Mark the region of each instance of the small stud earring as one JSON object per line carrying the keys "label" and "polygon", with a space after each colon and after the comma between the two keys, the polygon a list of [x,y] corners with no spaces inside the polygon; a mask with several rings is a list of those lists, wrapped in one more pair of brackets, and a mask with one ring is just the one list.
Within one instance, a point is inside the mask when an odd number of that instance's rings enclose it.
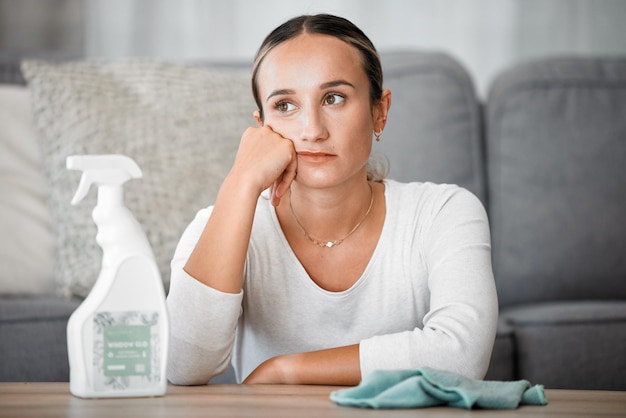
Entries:
{"label": "small stud earring", "polygon": [[382,134],[382,130],[379,132],[374,131],[374,134],[376,142],[379,142]]}

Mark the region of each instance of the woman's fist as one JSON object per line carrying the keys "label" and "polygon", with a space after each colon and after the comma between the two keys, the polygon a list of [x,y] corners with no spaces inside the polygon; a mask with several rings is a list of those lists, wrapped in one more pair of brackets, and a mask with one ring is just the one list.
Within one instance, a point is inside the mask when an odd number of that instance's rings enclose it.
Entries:
{"label": "woman's fist", "polygon": [[296,176],[297,160],[293,142],[277,133],[268,125],[261,127],[249,127],[242,136],[237,154],[231,173],[250,183],[259,193],[270,187],[272,204],[276,207]]}

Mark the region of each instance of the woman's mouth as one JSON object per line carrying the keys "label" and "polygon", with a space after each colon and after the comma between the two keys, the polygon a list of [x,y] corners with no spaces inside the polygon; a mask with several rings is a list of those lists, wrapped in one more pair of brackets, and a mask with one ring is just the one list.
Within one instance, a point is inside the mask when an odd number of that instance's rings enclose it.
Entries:
{"label": "woman's mouth", "polygon": [[301,151],[297,152],[298,160],[303,162],[312,163],[323,163],[333,159],[337,156],[335,155],[322,152]]}

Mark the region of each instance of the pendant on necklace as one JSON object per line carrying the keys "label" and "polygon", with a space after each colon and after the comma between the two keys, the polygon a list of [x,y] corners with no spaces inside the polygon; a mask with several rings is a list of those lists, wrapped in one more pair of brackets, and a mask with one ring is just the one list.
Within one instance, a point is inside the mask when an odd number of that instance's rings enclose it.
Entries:
{"label": "pendant on necklace", "polygon": [[371,185],[368,181],[367,185],[369,186],[371,195],[369,206],[366,212],[360,220],[352,229],[349,233],[342,238],[333,241],[329,241],[325,243],[323,241],[319,241],[314,238],[310,236],[298,219],[294,211],[291,200],[291,193],[289,196],[289,204],[292,215],[305,237],[307,239],[312,243],[320,247],[332,248],[339,245],[357,230],[365,220],[369,214],[372,208],[374,201],[374,192]]}

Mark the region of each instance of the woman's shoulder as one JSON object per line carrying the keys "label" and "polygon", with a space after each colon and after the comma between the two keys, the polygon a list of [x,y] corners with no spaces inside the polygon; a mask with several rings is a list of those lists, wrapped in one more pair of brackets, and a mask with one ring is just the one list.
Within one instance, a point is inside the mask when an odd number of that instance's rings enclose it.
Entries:
{"label": "woman's shoulder", "polygon": [[384,181],[386,191],[389,197],[400,198],[404,197],[407,198],[415,197],[426,198],[433,198],[458,194],[471,193],[466,189],[457,185],[453,184],[426,182],[401,182],[394,180],[388,179]]}
{"label": "woman's shoulder", "polygon": [[453,184],[426,182],[401,182],[393,180],[384,180],[387,203],[391,207],[396,207],[400,209],[413,210],[416,208],[429,208],[436,211],[444,206],[455,205],[482,208],[482,204],[478,198],[470,191],[460,186]]}

